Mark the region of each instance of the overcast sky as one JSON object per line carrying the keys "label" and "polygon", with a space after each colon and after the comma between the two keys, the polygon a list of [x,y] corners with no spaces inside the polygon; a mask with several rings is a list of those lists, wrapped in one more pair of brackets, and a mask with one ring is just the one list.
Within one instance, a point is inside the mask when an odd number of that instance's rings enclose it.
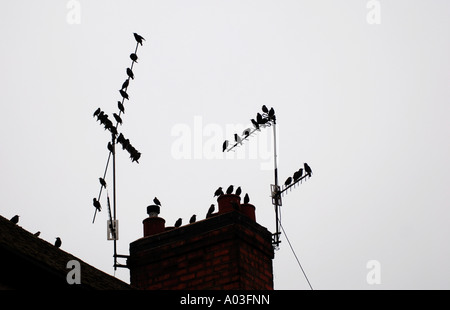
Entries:
{"label": "overcast sky", "polygon": [[[118,254],[128,254],[129,243],[142,237],[146,207],[156,195],[163,204],[161,215],[170,227],[180,216],[186,224],[193,213],[203,220],[218,186],[240,185],[256,207],[256,221],[273,232],[276,224],[269,194],[273,181],[272,132],[268,127],[226,157],[221,152],[223,139],[232,139],[235,130],[246,128],[264,104],[275,109],[277,120],[280,183],[306,162],[313,168],[313,177],[283,196],[282,225],[314,289],[450,289],[450,190],[449,186],[450,164],[450,2],[446,0],[422,1],[365,1],[97,1],[7,1],[0,12],[1,116],[0,178],[1,216],[21,215],[19,225],[31,232],[41,231],[41,238],[53,243],[58,235],[62,240],[62,249],[113,275],[113,243],[106,240],[106,196],[102,195],[103,210],[92,225],[92,198],[97,196],[108,153],[106,146],[110,136],[91,115],[98,106],[111,116],[117,109],[120,89],[136,43],[131,33],[137,32],[147,39],[138,51],[139,61],[134,67],[135,80],[130,82],[122,125],[118,128],[142,154],[139,165],[130,161],[126,152],[117,151],[117,215],[119,222]],[[281,246],[273,259],[275,289],[310,289],[283,234]],[[377,260],[381,284],[368,284],[367,275],[374,270],[368,262]],[[129,282],[129,270],[120,268],[115,276]],[[110,168],[106,181],[113,182]]]}

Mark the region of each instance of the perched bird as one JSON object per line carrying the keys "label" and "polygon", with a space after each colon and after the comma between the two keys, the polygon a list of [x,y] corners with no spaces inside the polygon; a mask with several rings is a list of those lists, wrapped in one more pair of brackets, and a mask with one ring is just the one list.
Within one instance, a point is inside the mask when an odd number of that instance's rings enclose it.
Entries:
{"label": "perched bird", "polygon": [[120,89],[119,91],[122,97],[125,99],[129,100],[129,96],[128,96],[127,92],[123,91],[125,90]]}
{"label": "perched bird", "polygon": [[307,177],[311,177],[312,171],[308,164],[306,163],[304,163],[304,167],[305,173],[309,176]]}
{"label": "perched bird", "polygon": [[56,239],[55,244],[54,242],[55,247],[59,248],[61,246],[62,242],[60,238],[58,237],[56,237]]}
{"label": "perched bird", "polygon": [[108,142],[108,143],[107,147],[110,152],[113,153],[114,153],[114,149],[111,143],[112,142]]}
{"label": "perched bird", "polygon": [[265,113],[268,113],[269,111],[267,107],[265,106],[267,105],[263,105],[262,107],[262,111]]}
{"label": "perched bird", "polygon": [[175,226],[176,227],[180,227],[182,223],[182,218],[179,218],[175,223],[174,227]]}
{"label": "perched bird", "polygon": [[222,149],[223,152],[227,149],[229,142],[230,141],[226,140],[223,142],[222,148],[223,150]]}
{"label": "perched bird", "polygon": [[232,194],[234,188],[233,185],[231,185],[227,188],[226,193],[227,194]]}
{"label": "perched bird", "polygon": [[252,129],[248,128],[244,130],[242,134],[246,138],[250,135],[251,131],[251,130]]}
{"label": "perched bird", "polygon": [[13,216],[10,220],[13,224],[17,224],[19,220],[19,215],[14,215],[16,216]]}
{"label": "perched bird", "polygon": [[206,217],[207,218],[215,211],[215,207],[214,204],[211,204],[210,208],[208,210]]}
{"label": "perched bird", "polygon": [[39,237],[40,235],[40,231],[37,231],[34,235],[34,236]]}
{"label": "perched bird", "polygon": [[96,209],[100,212],[101,210],[101,205],[99,201],[94,197],[93,200],[93,204]]}
{"label": "perched bird", "polygon": [[242,145],[242,140],[239,136],[238,134],[234,134],[234,136],[236,143],[238,143]]}
{"label": "perched bird", "polygon": [[142,46],[143,42],[141,42],[146,40],[143,38],[143,37],[136,33],[133,33],[134,36],[136,41]]}
{"label": "perched bird", "polygon": [[253,119],[251,119],[251,121],[256,130],[260,130],[259,127],[260,129],[258,122]]}
{"label": "perched bird", "polygon": [[122,124],[122,120],[120,116],[118,114],[114,113],[113,112],[113,116],[118,123],[121,124]]}
{"label": "perched bird", "polygon": [[291,184],[292,182],[292,177],[288,177],[285,182],[284,185],[287,186]]}
{"label": "perched bird", "polygon": [[134,53],[132,53],[131,55],[130,53],[130,58],[132,61],[137,63],[138,56]]}
{"label": "perched bird", "polygon": [[155,204],[156,205],[161,206],[161,204],[157,197],[156,196],[153,200],[153,201]]}
{"label": "perched bird", "polygon": [[222,188],[223,187],[219,187],[216,191],[215,190],[214,197],[217,196],[225,195],[224,194]]}
{"label": "perched bird", "polygon": [[128,87],[129,83],[129,79],[127,79],[127,81],[126,79],[122,85],[121,89],[126,89]]}
{"label": "perched bird", "polygon": [[300,177],[299,171],[295,171],[297,172],[294,172],[293,177],[292,177],[294,182],[296,182]]}
{"label": "perched bird", "polygon": [[270,118],[274,117],[275,113],[273,107],[269,110],[268,114],[269,118]]}
{"label": "perched bird", "polygon": [[98,109],[96,109],[93,115],[93,117],[98,116],[100,114],[101,110],[99,107]]}
{"label": "perched bird", "polygon": [[129,78],[134,79],[134,75],[133,71],[129,68],[128,69],[127,67],[126,72]]}
{"label": "perched bird", "polygon": [[259,124],[264,124],[263,118],[261,114],[259,113],[257,113],[256,122]]}
{"label": "perched bird", "polygon": [[298,171],[298,178],[300,179],[303,175],[303,168],[300,168]]}
{"label": "perched bird", "polygon": [[244,204],[248,204],[250,200],[247,192],[244,197]]}
{"label": "perched bird", "polygon": [[239,196],[240,195],[242,191],[240,185],[236,190],[235,194]]}
{"label": "perched bird", "polygon": [[190,225],[191,224],[196,222],[196,215],[194,215],[196,214],[192,215],[189,221]]}
{"label": "perched bird", "polygon": [[118,108],[121,113],[126,113],[124,111],[124,107],[122,103],[119,101],[118,102]]}
{"label": "perched bird", "polygon": [[102,178],[100,176],[99,180],[101,185],[105,188],[107,187],[106,181]]}

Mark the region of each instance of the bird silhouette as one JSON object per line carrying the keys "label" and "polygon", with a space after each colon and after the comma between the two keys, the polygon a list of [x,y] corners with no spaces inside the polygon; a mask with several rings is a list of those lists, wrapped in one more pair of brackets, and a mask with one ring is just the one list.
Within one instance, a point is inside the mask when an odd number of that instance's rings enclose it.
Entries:
{"label": "bird silhouette", "polygon": [[235,194],[239,196],[240,195],[242,191],[240,185],[236,190]]}
{"label": "bird silhouette", "polygon": [[267,105],[263,105],[262,107],[262,111],[265,113],[268,113],[269,111],[267,107],[265,106]]}
{"label": "bird silhouette", "polygon": [[264,124],[263,118],[261,114],[259,113],[257,113],[256,122],[259,124]]}
{"label": "bird silhouette", "polygon": [[121,124],[122,124],[122,120],[120,116],[118,114],[114,113],[113,112],[113,116],[118,123]]}
{"label": "bird silhouette", "polygon": [[182,223],[182,218],[179,218],[175,223],[174,227],[175,226],[176,227],[180,227]]}
{"label": "bird silhouette", "polygon": [[208,210],[206,217],[207,218],[215,211],[215,207],[214,204],[211,204],[211,205]]}
{"label": "bird silhouette", "polygon": [[99,201],[94,197],[93,200],[93,204],[96,209],[100,212],[101,210],[101,205]]}
{"label": "bird silhouette", "polygon": [[233,185],[231,185],[227,188],[226,193],[227,194],[232,194],[234,188]]}
{"label": "bird silhouette", "polygon": [[60,247],[62,244],[62,242],[60,238],[58,237],[56,237],[56,239],[55,244],[54,242],[55,247],[60,248]]}
{"label": "bird silhouette", "polygon": [[128,96],[127,92],[121,89],[119,91],[122,97],[125,99],[129,100],[129,96]]}
{"label": "bird silhouette", "polygon": [[106,181],[102,178],[100,176],[99,180],[100,184],[105,188],[107,187]]}
{"label": "bird silhouette", "polygon": [[227,149],[229,142],[230,141],[226,140],[222,143],[224,144],[222,146],[223,152]]}
{"label": "bird silhouette", "polygon": [[244,130],[242,134],[246,139],[250,134],[251,133],[251,129],[249,128],[248,128]]}
{"label": "bird silhouette", "polygon": [[112,142],[108,142],[108,143],[107,147],[110,152],[114,154],[114,149],[111,143]]}
{"label": "bird silhouette", "polygon": [[137,63],[138,56],[134,53],[132,53],[131,55],[130,53],[130,58],[132,61]]}
{"label": "bird silhouette", "polygon": [[305,173],[309,176],[307,177],[311,177],[312,171],[308,164],[306,163],[304,163],[304,169]]}
{"label": "bird silhouette", "polygon": [[287,186],[291,184],[292,182],[292,177],[288,177],[285,182],[284,185]]}
{"label": "bird silhouette", "polygon": [[298,178],[300,179],[303,175],[303,168],[300,168],[298,171]]}
{"label": "bird silhouette", "polygon": [[153,201],[155,204],[156,205],[161,206],[161,204],[157,197],[156,196],[153,200]]}
{"label": "bird silhouette", "polygon": [[118,108],[121,113],[126,113],[124,111],[124,107],[122,103],[119,101],[118,102]]}
{"label": "bird silhouette", "polygon": [[258,122],[253,119],[251,119],[251,121],[256,130],[260,130],[260,128]]}
{"label": "bird silhouette", "polygon": [[130,78],[134,80],[134,75],[133,71],[129,68],[127,68],[126,71],[127,74],[129,78]]}
{"label": "bird silhouette", "polygon": [[19,215],[14,215],[16,216],[13,216],[10,220],[13,224],[17,224],[19,221]]}
{"label": "bird silhouette", "polygon": [[143,38],[143,37],[136,33],[133,33],[134,36],[136,41],[142,46],[143,42],[141,42],[146,40]]}
{"label": "bird silhouette", "polygon": [[214,197],[224,195],[222,188],[223,187],[219,187],[216,191],[215,190]]}
{"label": "bird silhouette", "polygon": [[128,79],[124,81],[122,85],[121,89],[126,89],[128,87],[129,83],[129,79]]}
{"label": "bird silhouette", "polygon": [[236,143],[238,143],[242,145],[242,140],[239,136],[238,134],[234,134],[234,136]]}
{"label": "bird silhouette", "polygon": [[274,112],[273,106],[269,111],[268,114],[269,118],[273,118],[275,114],[275,110]]}
{"label": "bird silhouette", "polygon": [[97,108],[93,114],[93,117],[98,116],[101,111],[101,110],[99,107],[98,110]]}
{"label": "bird silhouette", "polygon": [[196,222],[196,215],[194,215],[196,214],[192,215],[189,221],[190,225],[191,224]]}
{"label": "bird silhouette", "polygon": [[34,235],[34,236],[39,237],[41,232],[39,231],[37,231]]}
{"label": "bird silhouette", "polygon": [[250,200],[247,192],[244,197],[244,204],[248,204]]}

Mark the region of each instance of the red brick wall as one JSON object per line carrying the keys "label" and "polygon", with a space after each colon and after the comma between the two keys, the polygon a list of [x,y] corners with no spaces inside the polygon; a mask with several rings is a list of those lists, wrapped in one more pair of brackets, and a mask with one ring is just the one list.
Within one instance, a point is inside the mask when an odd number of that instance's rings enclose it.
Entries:
{"label": "red brick wall", "polygon": [[138,239],[130,245],[130,256],[128,263],[130,269],[131,285],[141,289],[273,289],[272,263],[273,255],[273,249],[271,243],[271,234],[263,227],[238,212],[229,212],[158,234]]}

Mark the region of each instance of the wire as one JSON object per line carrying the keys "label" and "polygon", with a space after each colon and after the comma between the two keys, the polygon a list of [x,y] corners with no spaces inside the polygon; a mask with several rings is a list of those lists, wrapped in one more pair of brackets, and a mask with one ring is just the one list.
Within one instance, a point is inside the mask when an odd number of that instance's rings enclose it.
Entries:
{"label": "wire", "polygon": [[292,246],[284,229],[282,225],[280,220],[279,219],[279,223],[282,230],[291,249],[294,255],[301,270],[306,279],[308,284],[312,291],[313,289],[313,288],[302,266]]}

